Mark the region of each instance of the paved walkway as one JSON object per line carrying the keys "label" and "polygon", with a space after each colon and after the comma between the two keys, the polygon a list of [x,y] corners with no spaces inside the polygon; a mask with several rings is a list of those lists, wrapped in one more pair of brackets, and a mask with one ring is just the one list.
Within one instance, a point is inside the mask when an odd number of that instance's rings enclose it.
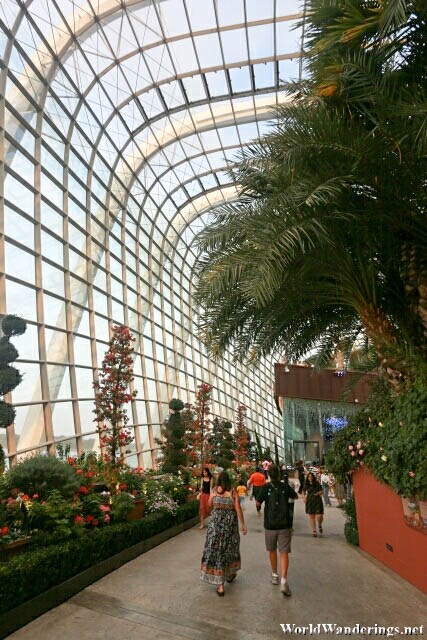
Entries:
{"label": "paved walkway", "polygon": [[[421,592],[358,549],[347,544],[342,534],[344,521],[342,512],[334,507],[326,509],[323,538],[313,539],[302,501],[297,501],[295,512],[293,550],[290,559],[289,581],[293,594],[290,599],[281,595],[278,586],[271,585],[268,558],[264,548],[263,519],[255,514],[254,503],[248,503],[246,513],[248,535],[241,537],[242,570],[233,585],[227,585],[225,598],[218,598],[213,587],[200,583],[199,568],[206,530],[193,528],[146,553],[103,578],[55,609],[47,613],[9,637],[14,640],[95,640],[99,638],[110,640],[142,640],[266,640],[286,637],[280,624],[304,626],[328,623],[352,627],[357,624],[362,626],[413,627],[427,624],[427,599]],[[343,639],[344,633],[338,632],[328,634],[320,633],[315,638]],[[298,633],[287,633],[289,640],[296,640]],[[355,633],[352,638],[366,638],[365,634]]]}

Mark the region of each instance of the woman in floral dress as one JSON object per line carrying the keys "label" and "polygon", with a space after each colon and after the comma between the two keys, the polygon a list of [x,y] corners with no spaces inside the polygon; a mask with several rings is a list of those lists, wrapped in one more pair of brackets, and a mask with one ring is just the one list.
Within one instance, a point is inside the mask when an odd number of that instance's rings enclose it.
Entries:
{"label": "woman in floral dress", "polygon": [[240,540],[238,524],[238,518],[241,523],[243,536],[247,532],[242,511],[237,493],[232,490],[230,478],[226,472],[221,472],[215,490],[210,497],[209,504],[212,509],[211,517],[208,526],[206,540],[201,562],[201,580],[217,586],[217,592],[218,596],[224,596],[224,585],[226,580],[231,583],[235,579],[237,572],[241,568],[240,551]]}

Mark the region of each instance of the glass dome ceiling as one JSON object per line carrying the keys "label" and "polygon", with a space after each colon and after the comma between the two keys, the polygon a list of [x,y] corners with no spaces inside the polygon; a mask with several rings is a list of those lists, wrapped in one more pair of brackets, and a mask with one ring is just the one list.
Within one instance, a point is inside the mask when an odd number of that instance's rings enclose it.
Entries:
{"label": "glass dome ceiling", "polygon": [[68,440],[74,452],[96,446],[92,410],[92,381],[108,342],[108,328],[112,321],[129,325],[138,341],[135,368],[138,396],[132,408],[135,442],[132,464],[150,466],[155,458],[155,442],[171,396],[191,401],[196,385],[203,380],[214,384],[214,411],[230,418],[238,401],[248,405],[249,424],[266,442],[281,441],[280,424],[272,399],[272,370],[270,362],[251,372],[238,370],[227,357],[220,363],[209,362],[195,337],[196,310],[191,307],[191,268],[195,258],[192,240],[208,220],[213,206],[236,196],[226,172],[238,148],[265,133],[275,105],[289,99],[279,91],[281,82],[301,75],[301,32],[294,27],[301,17],[299,0],[102,0],[85,2],[68,0],[3,0],[0,7],[1,103],[1,133],[5,170],[0,177],[2,192],[0,216],[5,230],[0,240],[4,264],[0,264],[0,313],[17,313],[29,320],[29,330],[19,341],[24,381],[12,396],[19,409],[15,426],[8,429],[6,447],[10,455],[37,447],[53,452],[55,441]]}

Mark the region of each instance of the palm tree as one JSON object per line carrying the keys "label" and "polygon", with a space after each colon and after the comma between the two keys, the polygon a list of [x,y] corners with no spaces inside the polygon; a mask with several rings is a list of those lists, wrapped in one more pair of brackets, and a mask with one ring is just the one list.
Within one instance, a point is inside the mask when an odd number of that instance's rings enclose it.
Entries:
{"label": "palm tree", "polygon": [[233,176],[240,189],[239,199],[216,210],[214,222],[199,237],[200,258],[197,264],[196,299],[203,307],[200,335],[213,355],[219,355],[232,345],[239,360],[257,358],[278,349],[292,362],[321,342],[323,357],[330,357],[339,342],[350,341],[363,331],[391,376],[407,375],[424,365],[427,328],[427,273],[425,231],[426,191],[426,75],[422,60],[422,36],[426,29],[426,11],[419,2],[340,0],[310,0],[305,27],[309,43],[308,62],[310,81],[289,87],[296,94],[293,104],[279,108],[273,132],[241,152]]}

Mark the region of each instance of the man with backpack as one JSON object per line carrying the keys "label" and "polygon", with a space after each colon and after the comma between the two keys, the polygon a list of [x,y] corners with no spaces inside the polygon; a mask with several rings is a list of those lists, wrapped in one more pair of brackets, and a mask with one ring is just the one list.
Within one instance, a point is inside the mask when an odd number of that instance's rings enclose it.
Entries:
{"label": "man with backpack", "polygon": [[288,499],[297,499],[298,495],[287,483],[280,480],[280,471],[276,465],[272,465],[269,470],[270,482],[261,487],[256,498],[257,508],[261,508],[261,504],[265,501],[264,516],[264,524],[266,548],[269,554],[272,573],[271,580],[272,584],[279,584],[277,550],[279,546],[281,578],[280,582],[280,592],[289,597],[291,593],[287,579],[287,573],[289,561],[288,555],[291,551],[291,539],[292,535]]}

